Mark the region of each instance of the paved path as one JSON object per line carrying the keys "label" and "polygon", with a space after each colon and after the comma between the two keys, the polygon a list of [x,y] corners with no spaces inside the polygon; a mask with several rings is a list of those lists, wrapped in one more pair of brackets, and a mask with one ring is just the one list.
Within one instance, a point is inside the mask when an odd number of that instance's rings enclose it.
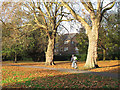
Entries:
{"label": "paved path", "polygon": [[86,73],[95,74],[103,76],[110,77],[118,79],[120,79],[120,74],[117,74],[105,72],[94,72],[82,70],[75,69],[71,69],[57,68],[44,67],[40,66],[32,66],[18,65],[12,65],[4,64],[2,65],[12,66],[16,66],[28,68],[37,68],[44,69],[55,70],[64,72],[77,73]]}

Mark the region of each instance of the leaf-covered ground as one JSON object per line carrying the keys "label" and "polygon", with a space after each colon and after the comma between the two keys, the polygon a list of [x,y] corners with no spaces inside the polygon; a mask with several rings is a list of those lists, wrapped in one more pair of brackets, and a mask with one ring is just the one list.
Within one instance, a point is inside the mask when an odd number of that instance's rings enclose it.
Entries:
{"label": "leaf-covered ground", "polygon": [[51,70],[40,69],[32,68],[28,68],[13,66],[2,66],[2,88],[119,88],[118,84],[120,83],[119,80],[111,78],[99,76],[91,74],[75,74],[64,72],[57,71]]}
{"label": "leaf-covered ground", "polygon": [[[14,66],[2,66],[2,81],[3,89],[5,87],[9,87],[9,85],[9,84],[13,84],[14,85],[16,83],[23,82],[37,78],[50,76],[63,75],[67,73],[63,72],[62,72],[50,70],[41,69],[31,68],[18,67]],[[10,86],[10,87],[14,87],[15,86]]]}
{"label": "leaf-covered ground", "polygon": [[[91,69],[88,71],[101,72],[105,72],[116,73],[120,73],[118,72],[120,69],[120,64],[117,62],[120,60],[110,60],[108,61],[98,61],[98,64],[100,68]],[[21,62],[17,63],[7,62],[3,62],[3,64],[7,64],[18,65],[27,65],[31,66],[29,65],[34,66],[40,66],[47,67],[58,68],[73,69],[71,66],[71,65],[70,61],[56,61],[55,63],[57,64],[53,66],[46,66],[44,62]],[[77,64],[79,68],[77,69],[82,69],[83,65],[84,67],[85,62],[78,62]]]}
{"label": "leaf-covered ground", "polygon": [[[7,66],[3,65],[2,68],[2,87],[5,88],[116,88],[120,87],[118,85],[120,82],[119,80],[111,78],[99,76],[91,74],[74,74],[66,72],[63,72],[51,70],[40,69],[32,68],[28,68],[13,66]],[[99,61],[98,63],[101,68],[92,69],[89,71],[105,72],[118,73],[118,67],[120,67],[118,61],[118,60],[113,61],[113,60],[109,61]],[[17,63],[7,62],[3,62],[3,64],[21,65],[41,66],[48,67],[61,68],[71,68],[71,63],[67,61],[63,61],[59,62],[54,62],[57,64],[53,66],[45,66],[44,63],[45,62],[21,62]],[[80,67],[84,66],[85,62],[78,62],[78,66],[80,70]]]}

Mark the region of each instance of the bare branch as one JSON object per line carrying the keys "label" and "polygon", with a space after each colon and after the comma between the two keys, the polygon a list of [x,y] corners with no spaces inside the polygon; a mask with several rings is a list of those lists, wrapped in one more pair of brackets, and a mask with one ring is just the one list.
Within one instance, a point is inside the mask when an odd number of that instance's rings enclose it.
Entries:
{"label": "bare branch", "polygon": [[40,27],[36,27],[32,29],[33,30],[28,31],[25,33],[22,32],[22,34],[21,35],[16,37],[16,38],[13,39],[16,40],[17,40],[21,37],[27,34],[26,33],[28,33],[29,33],[38,29]]}
{"label": "bare branch", "polygon": [[97,13],[100,13],[101,11],[100,4],[101,6],[101,0],[97,0]]}
{"label": "bare branch", "polygon": [[102,20],[102,18],[104,14],[106,11],[111,9],[115,4],[115,2],[116,0],[115,1],[111,3],[113,4],[109,7],[104,9],[101,14],[100,23]]}
{"label": "bare branch", "polygon": [[32,11],[32,9],[29,5],[23,4],[23,5],[31,11]]}
{"label": "bare branch", "polygon": [[34,10],[34,15],[35,21],[38,25],[40,27],[44,29],[48,28],[44,25],[40,24],[37,18],[35,11]]}
{"label": "bare branch", "polygon": [[5,26],[6,26],[5,22],[1,19],[0,20]]}
{"label": "bare branch", "polygon": [[90,12],[90,8],[88,8],[87,4],[82,0],[80,0],[81,2],[84,6],[87,11]]}
{"label": "bare branch", "polygon": [[89,0],[86,2],[85,2],[82,0],[80,0],[82,4],[83,4],[85,8],[89,13],[94,15],[95,17],[94,10],[94,9],[90,1],[91,0]]}
{"label": "bare branch", "polygon": [[47,24],[44,16],[48,17],[45,13],[44,14],[39,6],[38,8],[40,12],[41,15],[42,13],[42,17],[45,24],[47,27]]}
{"label": "bare branch", "polygon": [[62,1],[64,0],[61,0],[61,1],[63,5],[64,6],[70,11],[73,17],[77,20],[82,23],[82,24],[86,29],[87,34],[90,32],[91,28],[88,24],[82,17],[75,13],[75,11],[66,3]]}
{"label": "bare branch", "polygon": [[104,46],[101,41],[101,39],[97,39],[101,42],[97,44],[99,45],[99,46],[105,50],[107,50]]}
{"label": "bare branch", "polygon": [[45,13],[44,14],[40,8],[39,6],[38,9],[40,12],[42,14],[46,17],[48,17]]}
{"label": "bare branch", "polygon": [[66,21],[71,21],[75,19],[69,19],[67,20],[59,20],[55,27],[56,29],[60,24],[61,22]]}
{"label": "bare branch", "polygon": [[[105,6],[101,9],[103,9],[107,7],[108,6],[114,2],[111,2],[109,3]],[[116,1],[117,0],[115,0],[115,1]]]}
{"label": "bare branch", "polygon": [[101,8],[102,11],[103,5],[104,0],[102,0],[100,8]]}
{"label": "bare branch", "polygon": [[19,28],[19,29],[24,27],[27,26],[32,26],[32,24],[26,24],[20,27]]}
{"label": "bare branch", "polygon": [[60,25],[64,28],[66,28],[64,29],[68,31],[68,35],[69,34],[69,30],[63,25]]}
{"label": "bare branch", "polygon": [[87,1],[88,7],[91,11],[95,11],[94,10],[93,6],[90,0]]}
{"label": "bare branch", "polygon": [[110,7],[106,8],[102,11],[102,15],[108,10],[110,10],[115,4],[115,2],[116,0],[113,2],[112,1],[112,5]]}
{"label": "bare branch", "polygon": [[52,11],[51,12],[52,16],[54,16],[54,13],[52,9],[53,3],[51,1],[50,4],[49,8],[51,9],[48,9]]}
{"label": "bare branch", "polygon": [[48,16],[51,17],[50,13],[46,4],[44,3],[46,2],[43,3],[46,9]]}

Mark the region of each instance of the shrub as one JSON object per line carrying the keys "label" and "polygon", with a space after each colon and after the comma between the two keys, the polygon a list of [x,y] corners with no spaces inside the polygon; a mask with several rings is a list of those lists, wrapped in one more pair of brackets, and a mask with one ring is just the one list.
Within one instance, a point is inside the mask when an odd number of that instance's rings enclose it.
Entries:
{"label": "shrub", "polygon": [[71,55],[54,55],[54,61],[70,61],[71,59]]}
{"label": "shrub", "polygon": [[87,54],[79,54],[81,55],[76,55],[78,59],[78,60],[82,61],[86,61]]}

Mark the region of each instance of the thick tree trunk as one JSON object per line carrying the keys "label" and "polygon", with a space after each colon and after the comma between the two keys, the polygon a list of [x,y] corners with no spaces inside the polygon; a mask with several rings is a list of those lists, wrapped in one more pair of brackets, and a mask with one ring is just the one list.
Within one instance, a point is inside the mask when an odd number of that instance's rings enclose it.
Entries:
{"label": "thick tree trunk", "polygon": [[46,61],[45,65],[55,65],[53,60],[54,52],[54,40],[56,39],[52,38],[53,39],[49,38],[48,43],[48,45],[46,55]]}
{"label": "thick tree trunk", "polygon": [[94,27],[93,27],[91,32],[89,33],[88,37],[89,41],[89,45],[88,50],[87,58],[86,62],[84,66],[86,68],[94,68],[99,67],[97,64],[97,60],[96,62],[97,56],[97,49],[98,35],[98,30],[96,26]]}

